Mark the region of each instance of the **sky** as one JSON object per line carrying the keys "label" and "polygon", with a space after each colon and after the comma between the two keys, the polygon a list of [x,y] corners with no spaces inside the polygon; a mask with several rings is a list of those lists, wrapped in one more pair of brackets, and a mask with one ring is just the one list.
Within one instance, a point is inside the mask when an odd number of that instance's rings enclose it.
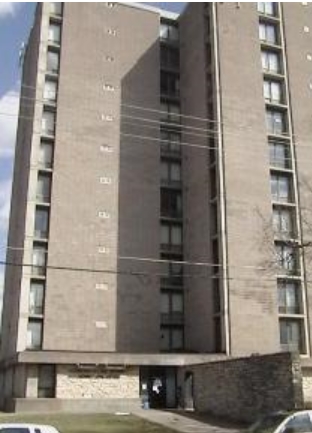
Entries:
{"label": "sky", "polygon": [[[21,70],[19,63],[19,53],[23,42],[26,42],[33,22],[35,7],[36,3],[32,2],[21,3],[5,2],[0,2],[0,262],[5,260],[6,250],[8,221],[9,215],[11,188],[14,154],[19,97]],[[151,2],[145,4],[160,8],[174,12],[180,12],[187,3],[175,2],[165,2],[161,3]],[[4,278],[4,266],[0,264],[0,311]]]}

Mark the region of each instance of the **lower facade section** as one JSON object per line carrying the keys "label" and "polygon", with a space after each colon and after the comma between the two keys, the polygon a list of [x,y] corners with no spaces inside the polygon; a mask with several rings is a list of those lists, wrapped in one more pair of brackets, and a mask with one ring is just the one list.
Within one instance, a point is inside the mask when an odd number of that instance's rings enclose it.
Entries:
{"label": "lower facade section", "polygon": [[[89,362],[87,354],[77,356],[85,362],[69,363],[64,362],[65,355],[59,356],[60,363],[57,363],[58,353],[51,354],[38,353],[35,357],[27,354],[16,359],[2,363],[0,373],[0,409],[7,411],[26,412],[76,412],[95,413],[134,412],[141,408],[172,409],[177,408],[205,412],[235,420],[251,422],[260,415],[272,411],[296,409],[312,405],[312,365],[290,353],[282,353],[252,356],[243,358],[209,357],[202,355],[130,355],[119,355],[105,358],[105,362],[94,363],[95,358],[90,353]],[[34,364],[35,359],[42,361]]]}

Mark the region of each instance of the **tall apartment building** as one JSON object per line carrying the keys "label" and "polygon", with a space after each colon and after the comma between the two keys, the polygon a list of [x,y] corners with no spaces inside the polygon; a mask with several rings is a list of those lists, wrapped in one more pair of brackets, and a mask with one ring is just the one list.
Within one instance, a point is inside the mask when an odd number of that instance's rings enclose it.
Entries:
{"label": "tall apartment building", "polygon": [[179,375],[179,367],[206,362],[221,357],[271,353],[287,350],[300,352],[309,377],[311,346],[311,206],[312,176],[310,171],[312,124],[310,117],[312,110],[312,6],[308,3],[190,3],[181,16],[137,4],[125,3],[39,3],[25,54],[15,162],[2,325],[1,368],[2,406],[18,410],[37,408],[98,410],[137,407],[142,396],[148,395],[153,406],[176,407],[180,386],[191,386],[187,376]]}

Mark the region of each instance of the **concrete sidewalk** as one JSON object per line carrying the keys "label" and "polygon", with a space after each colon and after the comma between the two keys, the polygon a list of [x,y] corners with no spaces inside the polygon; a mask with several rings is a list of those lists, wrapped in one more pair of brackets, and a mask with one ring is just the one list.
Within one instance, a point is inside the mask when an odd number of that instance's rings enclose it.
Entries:
{"label": "concrete sidewalk", "polygon": [[192,418],[191,416],[183,415],[183,413],[175,413],[168,411],[164,411],[149,409],[151,410],[140,410],[135,412],[134,415],[138,416],[147,420],[154,423],[162,425],[176,431],[186,433],[237,433],[241,430],[237,426],[234,428],[226,426],[226,427],[214,425],[208,421],[200,421]]}

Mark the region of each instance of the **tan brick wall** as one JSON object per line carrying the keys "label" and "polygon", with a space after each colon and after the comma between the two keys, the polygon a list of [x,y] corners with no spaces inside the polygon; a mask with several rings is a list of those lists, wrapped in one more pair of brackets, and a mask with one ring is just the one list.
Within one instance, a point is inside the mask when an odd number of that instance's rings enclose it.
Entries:
{"label": "tan brick wall", "polygon": [[139,398],[139,368],[130,368],[123,372],[111,371],[93,374],[85,372],[76,372],[73,367],[65,366],[59,366],[57,372],[56,398],[66,399],[70,398],[75,399],[83,398],[90,399],[106,398],[111,399],[116,399],[120,398],[127,399],[132,399]]}

